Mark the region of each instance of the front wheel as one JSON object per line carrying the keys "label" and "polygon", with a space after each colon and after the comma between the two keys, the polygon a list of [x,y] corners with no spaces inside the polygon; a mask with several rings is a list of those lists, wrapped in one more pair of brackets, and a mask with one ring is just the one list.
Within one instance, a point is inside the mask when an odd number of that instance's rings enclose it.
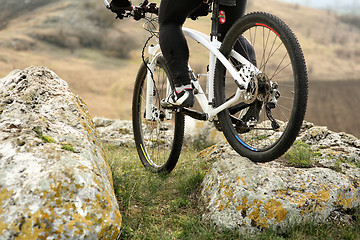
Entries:
{"label": "front wheel", "polygon": [[[180,155],[184,134],[184,115],[178,112],[174,113],[169,110],[163,109],[160,104],[161,99],[165,98],[168,91],[172,89],[170,85],[170,74],[163,58],[158,56],[156,64],[155,70],[151,78],[147,77],[147,66],[143,63],[138,72],[134,89],[133,98],[132,114],[134,138],[138,154],[144,167],[154,172],[161,173],[168,173],[172,171],[176,164]],[[146,106],[147,94],[151,93],[148,99],[150,99],[148,108]],[[148,78],[152,83],[149,85],[147,84]],[[150,90],[147,89],[148,86],[152,86]],[[150,111],[147,114],[147,108]]]}
{"label": "front wheel", "polygon": [[[274,160],[286,152],[293,143],[297,136],[302,124],[306,110],[308,90],[308,81],[305,61],[299,43],[291,30],[282,20],[271,14],[260,12],[245,15],[234,24],[225,37],[220,50],[230,61],[237,70],[242,71],[245,66],[236,58],[236,54],[230,54],[232,50],[240,54],[258,68],[261,72],[253,72],[250,88],[242,101],[219,113],[218,117],[222,130],[230,145],[241,155],[246,157],[255,162],[265,162]],[[225,67],[218,60],[215,75],[215,97],[216,105],[219,106],[234,95],[238,87],[227,72]]]}

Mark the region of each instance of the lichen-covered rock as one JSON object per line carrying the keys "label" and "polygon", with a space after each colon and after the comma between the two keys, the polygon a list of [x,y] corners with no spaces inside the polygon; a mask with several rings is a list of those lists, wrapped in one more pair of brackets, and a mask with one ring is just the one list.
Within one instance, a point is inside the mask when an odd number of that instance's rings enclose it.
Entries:
{"label": "lichen-covered rock", "polygon": [[225,139],[223,133],[219,131],[215,128],[214,123],[206,121],[199,121],[187,116],[185,118],[185,135],[184,144],[189,145],[191,146],[195,141],[197,145],[198,144],[202,144],[205,146],[210,144],[214,144],[220,141],[224,141]]}
{"label": "lichen-covered rock", "polygon": [[[205,210],[203,217],[210,220],[216,225],[230,229],[239,229],[246,232],[252,232],[267,228],[284,229],[294,222],[310,221],[321,222],[333,220],[334,216],[346,217],[346,213],[360,205],[360,170],[358,162],[359,150],[358,139],[350,135],[331,132],[326,128],[307,124],[297,140],[307,142],[316,152],[315,167],[309,168],[299,168],[291,167],[282,160],[261,164],[256,164],[234,152],[226,142],[222,142],[201,152],[199,155],[205,160],[215,162],[204,178],[200,198]],[[340,168],[335,166],[337,161],[341,163]],[[334,159],[334,163],[326,164],[326,162]],[[336,154],[328,154],[336,150]]]}
{"label": "lichen-covered rock", "polygon": [[130,120],[118,120],[110,119],[95,117],[93,120],[95,126],[103,143],[109,144],[113,146],[135,146],[133,134],[132,123]]}
{"label": "lichen-covered rock", "polygon": [[70,92],[68,85],[53,72],[43,67],[31,67],[21,71],[14,71],[0,81],[0,239],[13,239],[17,238],[28,239],[116,239],[120,231],[121,217],[113,190],[111,172],[95,129],[87,111],[86,106],[79,97]]}
{"label": "lichen-covered rock", "polygon": [[[347,166],[349,164],[360,166],[360,140],[355,137],[355,136],[341,132],[340,133],[336,133],[327,129],[327,127],[314,126],[309,123],[304,123],[307,129],[301,133],[297,139],[307,144],[315,151],[316,151],[318,156],[316,160],[317,160],[319,166],[330,168],[336,168],[344,173],[349,170]],[[352,177],[355,178],[360,179],[360,175],[354,176]]]}

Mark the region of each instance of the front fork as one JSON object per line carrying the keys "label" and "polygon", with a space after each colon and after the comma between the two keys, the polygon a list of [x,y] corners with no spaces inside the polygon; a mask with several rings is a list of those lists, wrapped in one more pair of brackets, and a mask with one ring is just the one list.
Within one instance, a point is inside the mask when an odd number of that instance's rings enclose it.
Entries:
{"label": "front fork", "polygon": [[[159,103],[157,106],[153,103],[156,101],[156,97],[160,98],[158,90],[155,85],[154,75],[157,64],[158,58],[163,55],[157,51],[161,48],[159,44],[155,45],[150,45],[148,48],[148,52],[150,55],[148,63],[146,63],[147,68],[147,72],[146,76],[147,80],[146,89],[146,97],[145,116],[146,120],[150,121],[154,121],[163,120],[165,117],[168,121],[172,118],[172,114],[171,110],[164,109],[160,109],[160,103],[161,99],[158,99]],[[172,92],[170,80],[166,77],[166,96]]]}

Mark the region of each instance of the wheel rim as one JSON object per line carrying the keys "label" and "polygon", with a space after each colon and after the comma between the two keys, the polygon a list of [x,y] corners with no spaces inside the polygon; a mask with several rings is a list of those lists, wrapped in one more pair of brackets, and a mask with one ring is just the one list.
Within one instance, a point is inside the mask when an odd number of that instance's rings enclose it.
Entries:
{"label": "wheel rim", "polygon": [[[148,121],[145,117],[146,111],[146,104],[147,79],[145,78],[140,89],[139,102],[138,108],[139,124],[141,136],[140,148],[144,159],[149,165],[155,168],[161,168],[167,161],[171,153],[173,142],[174,144],[175,118],[175,114],[170,113],[166,110],[161,107],[160,102],[166,95],[167,75],[165,71],[158,65],[155,70],[153,75],[155,84],[153,99],[152,119]],[[166,118],[170,114],[171,119]]]}
{"label": "wheel rim", "polygon": [[[257,123],[254,127],[248,119],[251,114],[245,115],[249,109],[248,105],[244,105],[236,110],[232,110],[231,115],[233,126],[237,130],[236,139],[244,146],[253,151],[265,151],[270,148],[280,140],[287,127],[287,124],[293,116],[294,103],[297,96],[296,88],[297,78],[296,67],[292,50],[289,47],[289,43],[282,40],[281,35],[272,27],[267,24],[261,23],[255,23],[244,27],[239,33],[238,39],[234,45],[237,50],[250,61],[255,63],[252,56],[251,50],[244,39],[251,43],[255,52],[257,66],[263,74],[255,73],[257,77],[254,81],[254,85],[258,90],[253,93],[257,102],[262,104]],[[224,99],[227,99],[234,95],[237,87],[232,78],[227,74],[224,82],[225,94]],[[231,62],[238,69],[242,69],[235,60]],[[271,109],[270,108],[275,99],[277,100],[276,107]],[[274,117],[275,121],[269,121],[269,115]],[[272,125],[276,123],[280,126],[275,129]],[[278,99],[276,96],[276,91],[281,95]],[[266,86],[270,83],[271,87],[266,90]],[[276,89],[276,83],[279,88]]]}

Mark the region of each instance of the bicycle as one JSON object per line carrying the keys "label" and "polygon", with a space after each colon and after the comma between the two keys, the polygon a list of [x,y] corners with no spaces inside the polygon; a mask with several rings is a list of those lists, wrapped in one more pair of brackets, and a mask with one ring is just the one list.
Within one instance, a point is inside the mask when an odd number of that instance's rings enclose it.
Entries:
{"label": "bicycle", "polygon": [[[290,28],[279,18],[269,13],[261,12],[249,13],[236,21],[220,43],[217,39],[217,27],[223,14],[219,9],[219,5],[216,0],[212,4],[212,22],[210,36],[189,28],[183,28],[184,34],[202,45],[210,52],[207,72],[203,74],[195,74],[189,64],[189,72],[194,90],[194,95],[202,111],[198,111],[190,108],[174,109],[164,109],[160,103],[173,89],[170,74],[160,50],[159,44],[147,46],[147,41],[142,51],[147,47],[150,58],[144,59],[137,75],[133,92],[132,115],[134,138],[138,154],[144,167],[154,172],[161,173],[168,173],[172,171],[179,158],[184,137],[184,116],[187,115],[198,120],[213,122],[216,128],[223,133],[228,142],[236,152],[254,162],[269,162],[281,156],[291,147],[299,132],[305,115],[308,91],[308,83],[306,66],[303,54],[297,39]],[[137,20],[145,17],[144,29],[150,32],[152,36],[157,37],[157,20],[158,8],[155,3],[150,3],[146,0],[139,6],[132,6],[132,10],[127,13],[125,17],[133,17]],[[244,39],[251,43],[256,57],[255,61],[250,59],[249,50],[243,44]],[[206,92],[201,87],[198,80],[201,75],[207,77]],[[103,0],[108,7],[107,1]],[[246,114],[251,111],[255,113]]]}

